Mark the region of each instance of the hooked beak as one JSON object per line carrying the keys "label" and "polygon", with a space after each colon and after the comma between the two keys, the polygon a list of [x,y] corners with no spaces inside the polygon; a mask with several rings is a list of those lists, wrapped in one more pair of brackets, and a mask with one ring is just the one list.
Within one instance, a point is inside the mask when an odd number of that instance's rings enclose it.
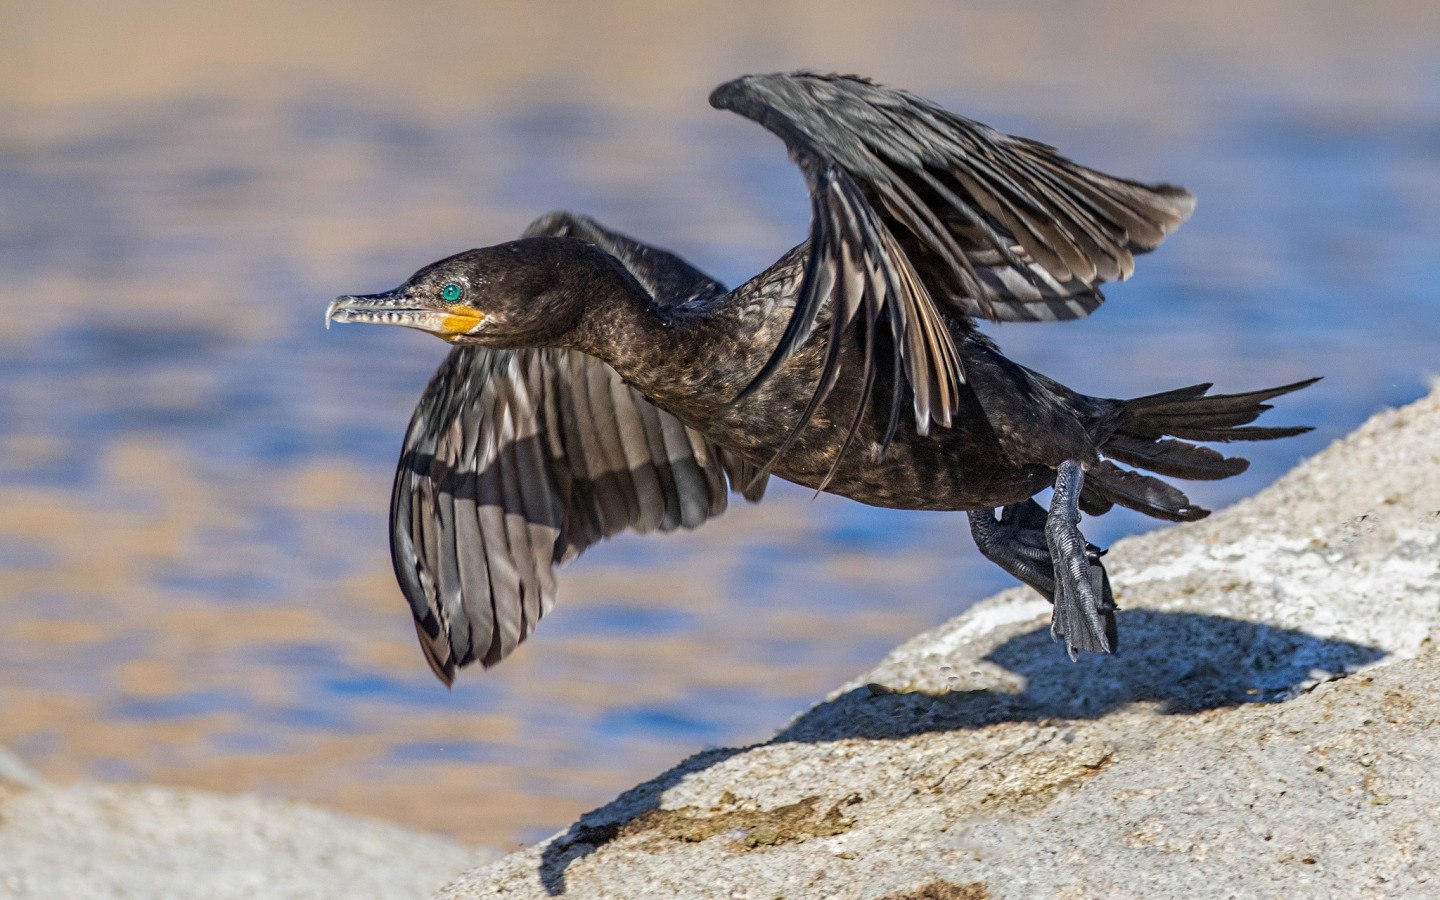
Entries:
{"label": "hooked beak", "polygon": [[333,322],[347,323],[352,322],[383,324],[403,324],[401,319],[407,319],[423,310],[412,305],[406,304],[399,299],[399,289],[392,291],[369,295],[348,295],[337,297],[326,309],[325,321],[327,330]]}
{"label": "hooked beak", "polygon": [[378,294],[339,296],[326,309],[325,321],[327,330],[331,323],[364,323],[403,326],[429,332],[447,340],[452,340],[471,333],[478,328],[485,318],[485,314],[471,306],[459,304],[440,309],[427,306],[414,299],[402,288]]}

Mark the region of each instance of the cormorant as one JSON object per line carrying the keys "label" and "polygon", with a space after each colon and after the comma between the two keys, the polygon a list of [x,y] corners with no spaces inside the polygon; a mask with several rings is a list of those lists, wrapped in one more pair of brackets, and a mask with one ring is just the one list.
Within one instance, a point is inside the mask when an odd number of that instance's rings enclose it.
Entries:
{"label": "cormorant", "polygon": [[[1115,605],[1100,555],[1077,528],[1081,512],[1100,514],[1117,504],[1169,521],[1207,516],[1174,486],[1116,463],[1182,479],[1221,479],[1244,471],[1248,462],[1190,442],[1277,439],[1310,429],[1248,426],[1274,399],[1314,380],[1244,394],[1208,395],[1209,383],[1124,401],[1086,396],[1004,358],[973,320],[1035,321],[1082,318],[1101,304],[1100,283],[1130,276],[1136,255],[1153,249],[1192,213],[1194,198],[1180,187],[1123,180],[1073,163],[1046,144],[997,132],[918,97],[859,77],[800,73],[745,76],[716,88],[709,102],[754,120],[783,139],[807,180],[814,212],[809,238],[733,292],[677,257],[568,212],[551,213],[534,222],[519,240],[461,253],[424,267],[392,292],[336,298],[325,320],[400,325],[430,332],[455,345],[424,392],[407,433],[392,496],[391,555],[428,661],[445,684],[468,662],[495,665],[527,637],[555,600],[553,567],[612,534],[692,528],[725,510],[728,487],[759,501],[770,475],[889,509],[966,510],[980,552],[1054,602],[1052,633],[1070,653],[1116,649]],[[1053,486],[1048,512],[1030,497]]]}

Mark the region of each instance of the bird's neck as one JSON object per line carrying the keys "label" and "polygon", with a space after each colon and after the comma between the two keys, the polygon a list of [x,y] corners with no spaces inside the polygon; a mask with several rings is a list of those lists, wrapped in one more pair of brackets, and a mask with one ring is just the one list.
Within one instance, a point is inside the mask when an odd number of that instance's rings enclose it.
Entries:
{"label": "bird's neck", "polygon": [[566,349],[578,350],[606,362],[627,381],[653,400],[691,400],[700,388],[697,378],[708,350],[704,336],[706,319],[697,312],[659,306],[649,292],[620,264],[604,252],[587,246],[583,265],[566,267],[566,283],[555,286],[578,305],[575,325],[564,334],[559,343]]}

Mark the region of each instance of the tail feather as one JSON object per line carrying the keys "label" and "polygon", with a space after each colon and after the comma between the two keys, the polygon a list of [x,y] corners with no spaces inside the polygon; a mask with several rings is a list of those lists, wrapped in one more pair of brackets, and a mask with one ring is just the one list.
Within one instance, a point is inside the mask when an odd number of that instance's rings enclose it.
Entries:
{"label": "tail feather", "polygon": [[1207,516],[1210,511],[1194,505],[1181,490],[1157,478],[1121,468],[1108,461],[1102,461],[1099,468],[1087,474],[1086,488],[1093,486],[1096,493],[1105,500],[1154,517],[1171,521],[1193,521]]}
{"label": "tail feather", "polygon": [[1179,409],[1184,409],[1186,404],[1205,395],[1208,390],[1213,387],[1213,383],[1203,383],[1136,398],[1125,402],[1126,409],[1137,414],[1146,411],[1154,410],[1162,413]]}
{"label": "tail feather", "polygon": [[1162,475],[1190,480],[1217,480],[1240,474],[1249,468],[1249,460],[1237,457],[1227,457],[1208,447],[1196,446],[1185,441],[1164,439],[1150,442],[1125,435],[1115,435],[1104,446],[1105,454],[1115,460]]}
{"label": "tail feather", "polygon": [[[1218,480],[1238,474],[1249,468],[1247,459],[1227,456],[1189,441],[1221,442],[1267,440],[1293,436],[1312,430],[1308,427],[1273,427],[1248,425],[1271,407],[1264,401],[1311,386],[1319,378],[1268,389],[1244,393],[1207,395],[1212,384],[1195,385],[1122,402],[1108,415],[1107,432],[1099,444],[1104,457],[1164,476],[1194,480]],[[1209,511],[1191,503],[1183,492],[1158,478],[1122,468],[1107,460],[1088,473],[1082,498],[1091,509],[1106,509],[1116,504],[1168,521],[1190,521],[1207,516]]]}
{"label": "tail feather", "polygon": [[1261,426],[1239,427],[1218,424],[1210,427],[1194,427],[1176,426],[1169,429],[1168,433],[1175,437],[1191,440],[1214,442],[1247,441],[1268,440],[1293,436],[1311,431],[1311,427],[1305,426],[1283,427],[1265,427]]}
{"label": "tail feather", "polygon": [[1092,480],[1087,480],[1082,489],[1079,502],[1082,512],[1092,517],[1102,515],[1110,511],[1114,505],[1112,501],[1099,494]]}
{"label": "tail feather", "polygon": [[[1315,383],[1319,379],[1310,379],[1279,387],[1238,394],[1205,395],[1212,385],[1202,384],[1125,401],[1120,417],[1118,433],[1152,439],[1167,435],[1179,436],[1173,429],[1178,427],[1219,429],[1248,424],[1270,408],[1264,401],[1296,391]],[[1209,436],[1198,440],[1217,440]],[[1276,433],[1273,437],[1288,436]]]}

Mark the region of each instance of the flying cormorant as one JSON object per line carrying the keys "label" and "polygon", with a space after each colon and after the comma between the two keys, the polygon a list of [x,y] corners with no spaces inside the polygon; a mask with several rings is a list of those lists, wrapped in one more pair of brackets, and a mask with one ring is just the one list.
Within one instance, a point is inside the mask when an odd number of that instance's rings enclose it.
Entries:
{"label": "flying cormorant", "polygon": [[[542,216],[516,241],[464,252],[424,267],[392,292],[338,298],[327,308],[327,322],[366,322],[420,328],[455,345],[424,393],[407,433],[392,496],[392,559],[430,665],[446,684],[468,662],[495,665],[528,636],[555,600],[553,567],[612,534],[692,528],[725,510],[728,486],[757,501],[770,475],[885,508],[967,511],[980,552],[1054,602],[1052,633],[1071,653],[1116,649],[1115,606],[1100,554],[1079,531],[1080,512],[1101,514],[1116,504],[1170,521],[1205,517],[1178,488],[1116,463],[1179,479],[1221,479],[1244,471],[1248,462],[1190,442],[1276,439],[1309,429],[1248,426],[1273,399],[1312,382],[1232,395],[1207,395],[1209,383],[1129,400],[1088,397],[1005,358],[973,321],[1046,321],[1083,317],[1101,305],[1100,283],[1130,276],[1136,255],[1153,249],[1192,213],[1194,198],[1182,188],[1122,180],[1073,163],[1045,144],[1004,134],[919,98],[857,77],[798,73],[741,77],[714,90],[710,103],[751,118],[782,138],[807,179],[814,213],[809,238],[733,292],[677,257],[568,212]],[[1048,512],[1030,497],[1053,486]]]}

